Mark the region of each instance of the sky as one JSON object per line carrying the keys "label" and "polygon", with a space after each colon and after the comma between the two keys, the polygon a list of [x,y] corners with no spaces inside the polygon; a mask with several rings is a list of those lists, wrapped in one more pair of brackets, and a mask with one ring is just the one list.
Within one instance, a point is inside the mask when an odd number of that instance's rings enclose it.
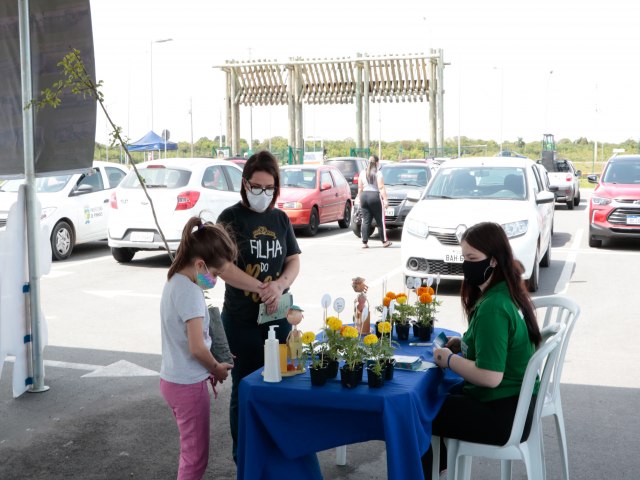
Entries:
{"label": "sky", "polygon": [[[166,128],[174,141],[191,141],[226,133],[224,106],[224,73],[216,67],[228,60],[354,57],[359,53],[373,55],[426,53],[431,49],[443,49],[446,66],[444,73],[444,138],[466,138],[512,142],[521,137],[527,142],[541,140],[543,133],[554,133],[556,140],[585,138],[615,144],[630,138],[640,140],[640,91],[638,87],[640,76],[640,4],[634,0],[582,1],[550,0],[393,0],[326,0],[314,2],[295,0],[217,0],[154,0],[91,0],[97,78],[103,81],[107,109],[130,140],[137,140],[152,128],[159,134]],[[371,111],[371,141],[428,140],[428,102],[372,104]],[[304,135],[332,140],[356,137],[355,106],[304,106]],[[263,140],[271,136],[288,137],[287,107],[253,107],[250,122],[249,107],[241,107],[241,137]],[[95,140],[105,143],[109,131],[103,114],[98,114]]]}

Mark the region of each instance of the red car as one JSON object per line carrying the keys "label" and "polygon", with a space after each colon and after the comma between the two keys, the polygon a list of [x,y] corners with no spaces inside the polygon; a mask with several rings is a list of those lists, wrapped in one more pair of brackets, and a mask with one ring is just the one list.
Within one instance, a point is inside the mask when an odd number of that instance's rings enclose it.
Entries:
{"label": "red car", "polygon": [[317,233],[319,225],[337,221],[341,229],[350,226],[352,207],[350,188],[345,178],[338,168],[328,165],[306,165],[294,166],[285,166],[280,169],[281,183],[280,193],[276,206],[287,213],[294,228],[303,228],[306,234],[313,236]]}
{"label": "red car", "polygon": [[640,155],[618,155],[609,159],[599,180],[597,175],[588,175],[588,182],[597,184],[591,197],[589,209],[589,247],[601,247],[604,240],[615,238],[633,238],[640,239]]}

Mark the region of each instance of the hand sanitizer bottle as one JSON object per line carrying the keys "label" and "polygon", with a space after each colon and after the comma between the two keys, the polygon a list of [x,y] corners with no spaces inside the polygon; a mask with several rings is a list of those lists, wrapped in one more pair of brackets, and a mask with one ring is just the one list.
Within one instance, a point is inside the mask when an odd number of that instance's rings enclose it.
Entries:
{"label": "hand sanitizer bottle", "polygon": [[279,356],[280,352],[279,346],[279,342],[276,336],[275,328],[277,328],[277,325],[272,325],[269,330],[267,339],[264,346],[264,369],[263,373],[264,381],[273,383],[281,381],[280,362]]}

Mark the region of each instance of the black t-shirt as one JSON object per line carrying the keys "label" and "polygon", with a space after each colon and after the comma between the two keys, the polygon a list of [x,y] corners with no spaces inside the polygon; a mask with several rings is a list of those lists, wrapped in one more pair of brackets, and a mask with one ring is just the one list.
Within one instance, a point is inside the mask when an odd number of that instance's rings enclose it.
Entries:
{"label": "black t-shirt", "polygon": [[[267,282],[278,279],[283,270],[286,257],[301,253],[287,213],[274,208],[259,214],[239,203],[225,209],[219,216],[217,222],[223,224],[234,233],[238,249],[237,267],[263,282]],[[260,299],[258,294],[245,291],[226,284],[224,303],[223,307],[224,313],[230,315],[236,320],[251,324],[256,324],[259,310]]]}

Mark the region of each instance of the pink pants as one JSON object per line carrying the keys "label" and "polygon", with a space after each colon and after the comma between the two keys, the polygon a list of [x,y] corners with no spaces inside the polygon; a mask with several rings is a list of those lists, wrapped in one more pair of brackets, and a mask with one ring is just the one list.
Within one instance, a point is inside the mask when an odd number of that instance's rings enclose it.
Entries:
{"label": "pink pants", "polygon": [[195,384],[177,384],[160,379],[160,390],[165,400],[172,410],[177,423],[180,436],[180,456],[177,480],[200,480],[204,475],[208,463],[210,432],[210,398],[208,388],[208,379]]}

